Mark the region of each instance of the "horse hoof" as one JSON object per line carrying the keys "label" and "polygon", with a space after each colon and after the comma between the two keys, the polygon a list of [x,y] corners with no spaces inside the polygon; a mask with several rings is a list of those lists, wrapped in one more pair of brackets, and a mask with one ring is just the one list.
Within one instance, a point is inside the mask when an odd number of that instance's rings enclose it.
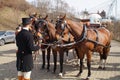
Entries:
{"label": "horse hoof", "polygon": [[81,66],[79,64],[75,63],[75,66]]}
{"label": "horse hoof", "polygon": [[83,79],[86,80],[90,80],[90,77],[85,78],[87,79]]}
{"label": "horse hoof", "polygon": [[99,65],[98,69],[102,69],[101,65],[100,67]]}
{"label": "horse hoof", "polygon": [[67,58],[65,62],[68,63],[69,63],[69,60]]}
{"label": "horse hoof", "polygon": [[104,70],[106,70],[105,66],[103,69]]}
{"label": "horse hoof", "polygon": [[87,79],[83,79],[86,80],[91,80],[89,78],[85,78]]}
{"label": "horse hoof", "polygon": [[79,73],[74,77],[78,77],[82,75]]}
{"label": "horse hoof", "polygon": [[61,73],[60,72],[58,76],[61,78],[63,77],[63,74]]}

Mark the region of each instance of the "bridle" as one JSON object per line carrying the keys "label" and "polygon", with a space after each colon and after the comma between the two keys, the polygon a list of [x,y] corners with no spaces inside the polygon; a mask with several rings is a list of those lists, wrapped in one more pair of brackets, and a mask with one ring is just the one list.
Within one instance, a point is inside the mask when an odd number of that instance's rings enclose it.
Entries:
{"label": "bridle", "polygon": [[67,29],[67,25],[66,21],[64,21],[60,19],[56,21],[57,23],[56,24],[56,28],[55,26],[56,30],[59,26],[62,31],[61,32],[57,32],[62,38],[64,35],[64,31],[66,27]]}
{"label": "bridle", "polygon": [[[48,22],[45,20],[42,19],[38,20],[38,21],[36,25],[38,28],[37,33],[38,31],[41,35],[42,33],[42,36],[43,38],[47,36],[49,36],[48,26]],[[42,30],[41,31],[41,29],[42,29]]]}

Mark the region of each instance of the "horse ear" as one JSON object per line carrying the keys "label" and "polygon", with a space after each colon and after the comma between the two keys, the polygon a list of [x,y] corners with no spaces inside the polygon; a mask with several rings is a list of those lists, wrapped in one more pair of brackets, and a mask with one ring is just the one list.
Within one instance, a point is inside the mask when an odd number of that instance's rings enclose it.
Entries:
{"label": "horse ear", "polygon": [[62,19],[65,19],[66,18],[66,14],[65,14]]}
{"label": "horse ear", "polygon": [[44,20],[47,20],[48,16],[47,14],[46,17],[45,16]]}

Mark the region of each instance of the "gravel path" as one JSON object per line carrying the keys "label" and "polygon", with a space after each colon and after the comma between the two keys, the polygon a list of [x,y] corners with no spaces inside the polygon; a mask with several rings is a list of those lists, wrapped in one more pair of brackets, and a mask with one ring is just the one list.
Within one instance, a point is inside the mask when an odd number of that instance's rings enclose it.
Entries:
{"label": "gravel path", "polygon": [[[99,56],[96,52],[94,56],[93,54],[92,61],[92,70],[91,68],[92,73],[91,80],[120,80],[120,42],[114,41],[112,41],[112,45],[111,49],[110,54],[108,57],[107,62],[107,66],[106,64],[107,69],[103,71],[104,70],[97,70],[99,58]],[[17,49],[15,44],[13,43],[10,44],[7,44],[3,46],[0,46],[0,80],[17,80],[16,61],[15,63],[16,59],[16,54],[15,56],[16,49]],[[53,63],[52,60],[52,54],[51,57],[51,65],[50,70],[52,71],[48,72],[47,72],[46,68],[45,70],[41,70],[40,68],[42,63],[41,54],[39,54],[36,61],[33,63],[35,64],[34,67],[32,74],[32,80],[51,80],[55,79],[54,80],[58,79],[61,80],[61,78],[58,77],[59,69],[59,62],[58,64],[56,74],[52,74]],[[73,59],[68,62],[69,63],[64,63],[64,69],[65,73],[63,78],[62,79],[67,80],[83,80],[87,75],[87,71],[86,64],[85,65],[85,69],[84,67],[83,72],[81,76],[81,77],[76,78],[75,75],[78,73],[79,67],[74,65],[73,61],[74,61]],[[72,53],[70,53],[70,58],[72,58]]]}

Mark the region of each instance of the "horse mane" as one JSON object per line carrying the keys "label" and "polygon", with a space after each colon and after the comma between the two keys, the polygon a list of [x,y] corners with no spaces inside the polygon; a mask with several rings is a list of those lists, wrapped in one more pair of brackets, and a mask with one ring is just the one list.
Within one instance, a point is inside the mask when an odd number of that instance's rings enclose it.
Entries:
{"label": "horse mane", "polygon": [[72,19],[66,19],[66,20],[68,23],[69,25],[71,23],[75,25],[77,24],[77,26],[82,26],[84,25],[80,22],[71,20]]}
{"label": "horse mane", "polygon": [[[70,32],[72,34],[77,37],[78,36],[80,36],[82,32],[83,28],[83,24],[79,22],[73,21],[69,19],[66,19],[68,26],[74,26],[70,28],[72,28]],[[72,32],[77,32],[77,34],[76,34]]]}

